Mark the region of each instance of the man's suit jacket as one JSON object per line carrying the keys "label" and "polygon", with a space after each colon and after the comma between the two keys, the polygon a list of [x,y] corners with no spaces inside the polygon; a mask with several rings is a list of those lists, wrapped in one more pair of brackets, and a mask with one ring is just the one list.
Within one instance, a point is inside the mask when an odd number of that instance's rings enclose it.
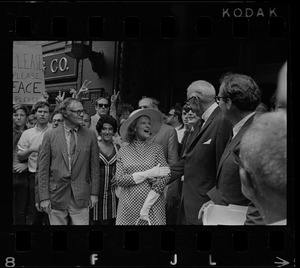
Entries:
{"label": "man's suit jacket", "polygon": [[154,143],[161,144],[163,147],[164,154],[167,162],[170,165],[177,162],[178,160],[178,140],[177,133],[175,129],[175,128],[163,123],[158,133],[151,138],[152,139]]}
{"label": "man's suit jacket", "polygon": [[239,151],[241,139],[246,130],[247,130],[253,121],[254,115],[248,119],[239,131],[229,143],[226,147],[222,156],[218,167],[216,185],[208,193],[210,198],[215,204],[220,205],[227,205],[231,204],[248,206],[250,202],[242,193],[241,188],[241,184],[239,172],[239,166],[234,159],[233,154],[239,155]]}
{"label": "man's suit jacket", "polygon": [[199,125],[200,121],[197,122],[194,128],[198,132],[190,143],[185,153],[177,163],[171,166],[171,182],[179,178],[184,174],[184,180],[182,188],[182,203],[185,215],[185,220],[187,224],[202,224],[201,220],[198,220],[198,213],[202,205],[209,200],[207,193],[215,184],[217,168],[220,159],[229,138],[232,128],[231,124],[223,118],[220,108],[218,106],[210,116],[203,127],[199,130]]}
{"label": "man's suit jacket", "polygon": [[76,150],[74,158],[74,163],[70,175],[66,140],[64,127],[63,125],[45,133],[41,149],[39,163],[38,185],[40,201],[50,199],[52,209],[64,210],[68,207],[71,195],[73,193],[75,201],[78,207],[84,208],[89,206],[90,195],[99,195],[100,179],[99,150],[95,133],[91,130],[81,126],[80,125],[77,134],[77,141]]}

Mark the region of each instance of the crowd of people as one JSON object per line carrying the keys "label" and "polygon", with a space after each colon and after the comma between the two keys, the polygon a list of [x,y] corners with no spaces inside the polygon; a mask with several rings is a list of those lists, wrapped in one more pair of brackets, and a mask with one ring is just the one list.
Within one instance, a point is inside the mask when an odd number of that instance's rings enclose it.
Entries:
{"label": "crowd of people", "polygon": [[102,96],[95,101],[95,114],[91,115],[86,112],[81,102],[81,95],[87,92],[85,85],[71,97],[65,98],[60,92],[56,98],[56,106],[53,112],[46,98],[33,105],[31,111],[25,105],[13,104],[13,221],[15,225],[202,225],[204,212],[210,204],[248,206],[244,225],[286,224],[287,212],[286,204],[287,126],[286,118],[287,94],[287,63],[285,63],[279,73],[277,84],[275,108],[270,109],[262,103],[262,92],[254,79],[246,75],[235,73],[226,73],[220,79],[220,84],[218,92],[212,84],[204,80],[193,81],[186,89],[187,99],[173,106],[164,115],[159,108],[159,101],[151,97],[142,97],[138,103],[118,103],[119,94],[114,91],[110,98]]}

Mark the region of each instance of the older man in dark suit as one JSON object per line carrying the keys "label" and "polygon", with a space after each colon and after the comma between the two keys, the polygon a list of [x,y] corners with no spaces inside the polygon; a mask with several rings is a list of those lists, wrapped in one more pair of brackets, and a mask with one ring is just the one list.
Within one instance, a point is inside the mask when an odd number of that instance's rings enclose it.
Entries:
{"label": "older man in dark suit", "polygon": [[100,173],[99,168],[99,152],[96,135],[93,131],[82,126],[82,119],[84,112],[82,104],[78,100],[71,98],[67,98],[62,103],[60,108],[64,117],[64,121],[63,125],[56,128],[45,133],[39,157],[38,187],[39,191],[40,206],[42,210],[48,213],[51,225],[67,225],[69,215],[72,225],[88,225],[89,221],[89,208],[93,207],[98,201]]}
{"label": "older man in dark suit", "polygon": [[171,166],[171,182],[179,178],[184,174],[184,180],[182,188],[180,216],[180,224],[195,225],[199,225],[203,222],[197,218],[199,210],[204,203],[210,199],[206,194],[208,190],[212,188],[215,184],[216,173],[218,164],[224,149],[228,141],[232,129],[230,123],[222,118],[222,114],[220,109],[214,100],[216,93],[213,85],[204,80],[200,80],[192,83],[187,90],[187,101],[193,110],[200,118],[194,126],[194,132],[183,154],[181,159],[176,163]]}
{"label": "older man in dark suit", "polygon": [[[199,217],[202,217],[204,208],[211,203],[228,206],[230,204],[246,206],[250,206],[250,201],[243,194],[241,190],[241,182],[239,172],[239,164],[238,159],[240,143],[242,136],[251,124],[255,115],[255,110],[261,101],[261,92],[257,84],[251,77],[240,74],[229,73],[224,75],[221,79],[219,94],[216,98],[216,101],[221,109],[223,116],[229,120],[233,126],[231,141],[227,145],[222,156],[218,167],[216,183],[214,187],[207,193],[211,200],[202,206],[199,212]],[[253,220],[259,222],[260,215],[253,215]]]}

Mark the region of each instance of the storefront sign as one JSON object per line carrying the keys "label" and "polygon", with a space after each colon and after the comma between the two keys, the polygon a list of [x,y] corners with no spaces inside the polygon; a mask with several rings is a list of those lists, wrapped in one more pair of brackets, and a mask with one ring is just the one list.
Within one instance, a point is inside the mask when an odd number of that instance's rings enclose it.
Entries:
{"label": "storefront sign", "polygon": [[76,59],[74,59],[70,57],[64,53],[55,53],[57,54],[45,55],[44,55],[43,59],[43,63],[45,78],[46,81],[59,80],[69,78],[76,78],[77,76],[77,70]]}
{"label": "storefront sign", "polygon": [[13,103],[30,104],[35,104],[36,102],[44,99],[41,93],[45,92],[45,85],[43,67],[42,49],[41,45],[29,45],[19,44],[16,42],[14,42],[13,47]]}

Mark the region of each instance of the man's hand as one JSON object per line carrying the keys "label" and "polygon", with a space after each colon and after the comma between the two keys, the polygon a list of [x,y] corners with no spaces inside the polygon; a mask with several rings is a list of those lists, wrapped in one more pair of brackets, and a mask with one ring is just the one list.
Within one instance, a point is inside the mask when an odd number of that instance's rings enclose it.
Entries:
{"label": "man's hand", "polygon": [[21,163],[17,163],[13,165],[13,171],[19,173],[20,173],[26,170],[27,169],[27,165],[25,165]]}
{"label": "man's hand", "polygon": [[44,200],[40,202],[40,206],[41,210],[47,213],[50,213],[51,209],[51,203],[49,199],[48,200]]}
{"label": "man's hand", "polygon": [[90,209],[94,207],[96,204],[97,202],[98,204],[98,196],[94,195],[91,195],[90,198],[89,207]]}
{"label": "man's hand", "polygon": [[71,88],[69,92],[70,93],[72,98],[76,98],[77,92],[74,88]]}
{"label": "man's hand", "polygon": [[116,90],[114,90],[113,94],[111,96],[111,103],[115,103],[117,101],[119,94],[119,90],[116,94]]}
{"label": "man's hand", "polygon": [[90,81],[85,80],[82,85],[78,92],[76,97],[80,95],[81,94],[87,94],[88,92],[88,88],[87,86],[92,82]]}
{"label": "man's hand", "polygon": [[56,103],[57,108],[58,107],[62,101],[63,101],[65,96],[65,92],[62,93],[62,95],[60,90],[59,93],[56,97],[55,99]]}
{"label": "man's hand", "polygon": [[39,203],[35,203],[35,205],[36,209],[40,212],[42,212],[42,210]]}
{"label": "man's hand", "polygon": [[202,205],[202,206],[199,211],[198,216],[198,218],[199,220],[203,218],[204,210],[208,205],[213,204],[215,203],[211,200],[210,200],[208,201]]}
{"label": "man's hand", "polygon": [[41,94],[46,102],[47,100],[48,102],[49,96],[49,94],[45,91],[41,93]]}

